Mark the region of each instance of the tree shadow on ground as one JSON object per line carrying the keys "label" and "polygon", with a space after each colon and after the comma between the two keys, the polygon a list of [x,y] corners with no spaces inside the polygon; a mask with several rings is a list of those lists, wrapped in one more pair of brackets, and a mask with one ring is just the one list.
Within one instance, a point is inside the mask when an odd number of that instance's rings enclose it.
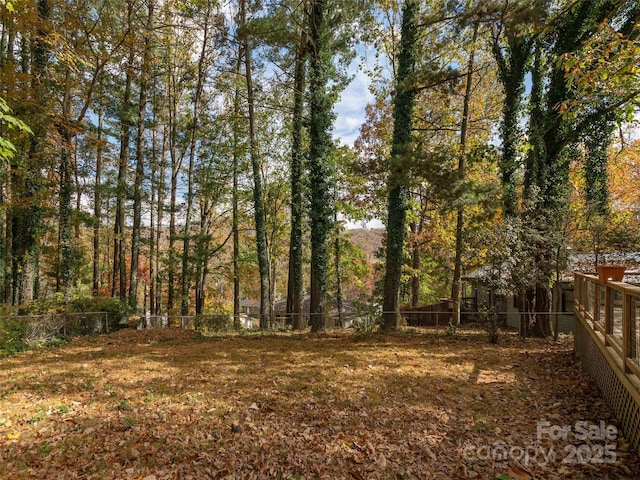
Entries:
{"label": "tree shadow on ground", "polygon": [[[490,478],[521,466],[539,478],[578,478],[597,473],[599,479],[624,473],[617,465],[572,465],[566,472],[562,463],[566,442],[538,441],[535,434],[538,420],[570,426],[577,421],[611,420],[611,414],[571,355],[571,342],[558,343],[533,340],[525,344],[506,336],[501,346],[489,345],[477,331],[444,338],[428,334],[358,337],[344,335],[321,337],[203,338],[151,341],[129,332],[126,342],[114,337],[76,342],[69,346],[11,358],[0,375],[0,434],[6,438],[0,458],[0,477],[9,478],[24,476],[28,471],[46,478],[56,469],[66,468],[69,476],[108,478],[153,475],[160,479],[182,474],[205,478],[237,478],[262,472],[263,477],[281,477],[372,478]],[[499,443],[518,447],[554,448],[561,455],[549,464],[538,458],[524,466],[523,459],[486,454]],[[626,469],[640,473],[636,456],[625,456]],[[230,426],[239,425],[242,431],[233,433]]]}

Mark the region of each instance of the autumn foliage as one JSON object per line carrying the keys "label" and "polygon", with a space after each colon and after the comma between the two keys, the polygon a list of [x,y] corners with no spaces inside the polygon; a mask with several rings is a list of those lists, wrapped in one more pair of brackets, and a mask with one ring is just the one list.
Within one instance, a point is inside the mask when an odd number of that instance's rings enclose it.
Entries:
{"label": "autumn foliage", "polygon": [[[615,423],[613,415],[572,355],[572,341],[521,340],[505,333],[499,346],[489,344],[481,332],[461,331],[446,337],[442,331],[363,337],[341,334],[316,337],[283,335],[205,337],[180,329],[144,330],[125,330],[97,338],[79,338],[61,347],[26,352],[2,361],[0,377],[0,478],[170,479],[238,478],[352,478],[356,479],[439,478],[639,478],[640,464],[619,433],[615,449],[617,460],[612,464],[588,463],[575,465],[563,463],[570,441],[536,440],[537,421],[573,426],[576,421]],[[537,446],[556,451],[549,463],[538,461],[483,459],[479,447],[493,448],[500,443],[511,446]]]}

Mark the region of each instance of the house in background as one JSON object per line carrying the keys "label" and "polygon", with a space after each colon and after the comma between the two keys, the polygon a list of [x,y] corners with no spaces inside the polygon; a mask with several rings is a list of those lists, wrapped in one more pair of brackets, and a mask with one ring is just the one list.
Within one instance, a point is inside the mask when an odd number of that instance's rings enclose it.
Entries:
{"label": "house in background", "polygon": [[[466,295],[473,298],[475,304],[480,308],[484,306],[495,309],[500,323],[513,328],[520,328],[521,312],[518,307],[516,297],[511,293],[500,293],[491,285],[490,278],[503,275],[505,281],[507,273],[500,272],[494,266],[486,266],[470,273],[462,278],[465,283]],[[574,315],[573,311],[574,291],[574,271],[596,275],[596,254],[571,254],[567,262],[567,268],[560,272],[559,278],[552,287],[552,326],[558,320],[558,329],[560,333],[572,333],[574,329]],[[624,281],[633,284],[640,284],[640,252],[612,253],[599,256],[597,260],[599,265],[606,264],[622,265],[626,267]]]}
{"label": "house in background", "polygon": [[[347,300],[342,301],[341,311],[339,314],[337,300],[328,298],[326,303],[330,303],[331,307],[327,309],[326,316],[326,328],[347,328],[351,327],[356,316],[357,310],[351,301]],[[287,318],[286,311],[286,300],[282,300],[274,303],[274,313],[276,317],[282,321],[291,321]],[[310,299],[310,295],[305,295],[303,299],[302,326],[309,326]]]}
{"label": "house in background", "polygon": [[240,300],[240,309],[243,314],[250,316],[260,316],[260,300],[243,298],[245,299]]}

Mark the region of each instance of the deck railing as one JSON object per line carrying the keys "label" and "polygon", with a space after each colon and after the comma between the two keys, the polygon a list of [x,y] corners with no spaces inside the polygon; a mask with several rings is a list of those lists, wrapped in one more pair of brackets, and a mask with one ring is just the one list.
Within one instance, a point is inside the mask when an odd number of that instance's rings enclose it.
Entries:
{"label": "deck railing", "polygon": [[582,361],[585,368],[597,383],[604,397],[622,423],[622,429],[626,438],[636,451],[640,451],[640,288],[626,283],[613,281],[601,281],[597,276],[575,273],[575,295],[574,308],[576,321],[575,332],[575,351]]}

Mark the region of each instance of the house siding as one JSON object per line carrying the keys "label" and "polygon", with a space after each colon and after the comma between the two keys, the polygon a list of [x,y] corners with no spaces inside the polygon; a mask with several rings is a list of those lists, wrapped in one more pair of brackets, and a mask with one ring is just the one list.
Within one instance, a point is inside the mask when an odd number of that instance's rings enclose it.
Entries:
{"label": "house siding", "polygon": [[[491,292],[483,284],[476,284],[473,289],[473,293],[479,305],[493,305],[498,313],[498,318],[508,327],[520,329],[520,312],[515,303],[513,295],[496,295]],[[574,332],[574,317],[573,312],[574,286],[572,282],[555,283],[552,293],[552,305],[557,305],[554,310],[559,309],[558,327],[559,333],[568,334]],[[552,318],[552,326],[556,319]],[[557,295],[561,295],[560,299]]]}

